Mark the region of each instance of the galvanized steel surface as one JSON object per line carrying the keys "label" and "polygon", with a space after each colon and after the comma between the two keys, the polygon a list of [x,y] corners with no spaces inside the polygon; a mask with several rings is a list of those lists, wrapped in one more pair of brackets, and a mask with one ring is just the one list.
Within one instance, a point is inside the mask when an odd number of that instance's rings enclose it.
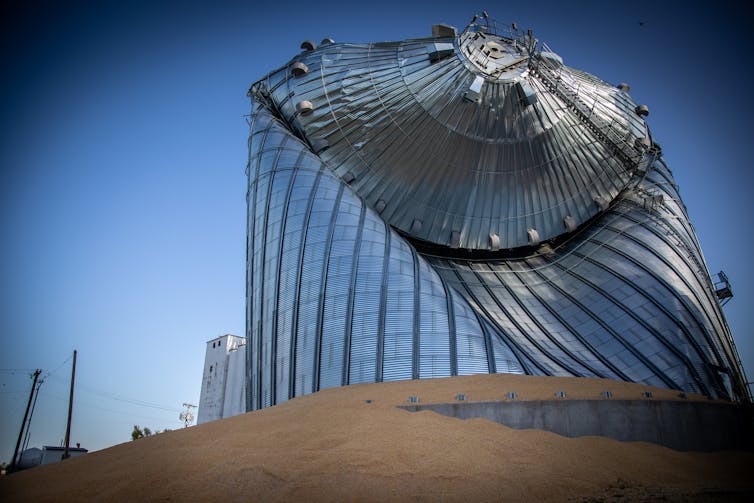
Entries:
{"label": "galvanized steel surface", "polygon": [[266,107],[254,101],[248,198],[249,204],[248,318],[249,382],[251,408],[264,407],[323,388],[353,383],[459,375],[494,371],[523,372],[516,356],[502,340],[490,337],[477,316],[459,293],[452,290],[406,240],[393,230],[345,184],[338,180],[302,142],[293,136]]}
{"label": "galvanized steel surface", "polygon": [[[492,77],[470,62],[461,42],[453,38],[364,45],[330,44],[302,54],[252,87],[252,93],[268,94],[287,123],[311,142],[326,139],[329,148],[321,153],[322,160],[341,178],[349,174],[351,187],[373,207],[382,201],[381,217],[392,226],[416,238],[448,246],[454,233],[459,236],[459,248],[491,249],[491,235],[500,236],[500,248],[513,248],[531,244],[529,229],[534,229],[542,241],[566,232],[565,218],[581,224],[601,211],[594,198],[612,200],[626,184],[640,156],[633,146],[646,135],[645,123],[633,112],[636,105],[627,94],[585,73],[573,70],[533,53],[506,78]],[[432,58],[441,43],[453,49],[450,54],[437,60]],[[303,63],[308,73],[294,78],[296,68]],[[299,111],[303,102],[313,106],[305,115]],[[622,159],[614,154],[617,147],[627,152]],[[502,37],[497,37],[506,48],[514,46]],[[524,93],[537,95],[532,105]],[[521,43],[516,50],[526,52]]]}
{"label": "galvanized steel surface", "polygon": [[[588,74],[567,67],[550,51],[539,52],[531,35],[498,36],[474,24],[458,37],[363,45],[330,43],[304,52],[251,87],[252,117],[249,151],[247,313],[249,409],[260,408],[327,387],[355,383],[491,372],[609,377],[732,398],[746,399],[735,349],[695,237],[673,181],[629,95]],[[482,57],[490,51],[494,65]]]}

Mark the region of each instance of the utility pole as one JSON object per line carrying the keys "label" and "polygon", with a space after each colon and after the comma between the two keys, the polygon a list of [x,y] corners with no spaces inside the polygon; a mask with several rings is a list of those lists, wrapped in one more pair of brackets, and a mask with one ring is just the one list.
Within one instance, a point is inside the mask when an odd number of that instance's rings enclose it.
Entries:
{"label": "utility pole", "polygon": [[186,407],[186,411],[180,413],[179,418],[180,420],[184,421],[184,427],[187,428],[194,418],[193,414],[191,412],[191,408],[195,408],[198,406],[188,403],[183,403],[183,406]]}
{"label": "utility pole", "polygon": [[22,451],[27,449],[30,436],[30,428],[32,421],[41,386],[45,381],[44,377],[38,380],[34,397],[28,419],[25,436],[24,440],[22,444]]}
{"label": "utility pole", "polygon": [[70,393],[69,402],[68,415],[65,439],[65,447],[64,452],[61,459],[66,459],[70,456],[69,452],[70,434],[71,423],[74,391],[75,375],[76,362],[77,356],[77,352],[75,349],[73,355],[72,373],[71,378]]}
{"label": "utility pole", "polygon": [[35,390],[36,385],[38,378],[41,373],[41,369],[36,369],[33,374],[33,381],[23,420],[15,448],[13,457],[11,461],[10,472],[15,471],[17,460],[18,452],[23,435],[29,411],[31,405]]}

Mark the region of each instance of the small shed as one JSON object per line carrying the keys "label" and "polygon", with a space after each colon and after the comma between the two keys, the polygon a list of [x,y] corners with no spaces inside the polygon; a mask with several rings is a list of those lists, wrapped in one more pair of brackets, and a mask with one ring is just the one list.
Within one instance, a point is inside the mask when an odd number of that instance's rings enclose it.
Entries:
{"label": "small shed", "polygon": [[[65,447],[53,446],[44,446],[42,452],[41,463],[42,465],[61,461],[65,450]],[[70,457],[77,457],[85,454],[89,451],[85,448],[75,447],[69,447],[69,453]]]}

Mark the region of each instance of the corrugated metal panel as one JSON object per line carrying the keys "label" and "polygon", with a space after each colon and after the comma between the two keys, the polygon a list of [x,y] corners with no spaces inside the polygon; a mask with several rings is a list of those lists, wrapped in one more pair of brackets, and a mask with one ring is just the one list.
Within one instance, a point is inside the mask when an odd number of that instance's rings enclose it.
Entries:
{"label": "corrugated metal panel", "polygon": [[383,367],[383,380],[388,381],[412,378],[413,332],[414,273],[412,254],[407,244],[403,240],[393,239],[391,243],[387,297],[385,324]]}
{"label": "corrugated metal panel", "polygon": [[469,375],[479,373],[488,373],[489,369],[487,359],[483,333],[478,321],[471,308],[457,298],[454,293],[454,307],[457,336],[457,345],[458,375]]}
{"label": "corrugated metal panel", "polygon": [[441,377],[450,375],[450,346],[447,301],[442,284],[436,272],[423,260],[420,264],[420,351],[419,378]]}
{"label": "corrugated metal panel", "polygon": [[320,389],[342,385],[344,359],[346,318],[349,298],[349,291],[354,261],[354,250],[360,211],[359,201],[347,198],[341,200],[336,219],[328,264],[322,332],[322,346],[320,380]]}
{"label": "corrugated metal panel", "polygon": [[296,350],[295,395],[312,393],[314,384],[313,373],[315,356],[315,343],[317,335],[317,316],[321,308],[319,295],[324,278],[321,273],[325,257],[327,235],[337,192],[337,185],[331,180],[323,177],[314,197],[304,248],[301,283],[298,301],[300,305],[297,325]]}
{"label": "corrugated metal panel", "polygon": [[353,384],[358,383],[373,382],[376,376],[377,350],[380,297],[385,244],[384,225],[373,215],[366,215],[358,262],[352,324],[349,383]]}
{"label": "corrugated metal panel", "polygon": [[[391,201],[384,216],[392,224],[423,239],[446,245],[452,230],[461,228],[464,238],[461,247],[487,248],[489,230],[499,230],[509,247],[525,244],[525,234],[489,228],[496,219],[512,219],[527,227],[539,226],[543,240],[563,232],[559,224],[567,214],[579,215],[579,223],[597,212],[591,204],[564,211],[575,197],[592,200],[600,179],[616,181],[620,189],[629,180],[625,168],[616,168],[609,148],[601,145],[581,119],[558,99],[538,100],[537,104],[521,103],[517,85],[508,82],[490,82],[478,89],[480,106],[466,102],[463,96],[476,76],[455,56],[431,64],[423,42],[407,42],[366,45],[332,44],[314,51],[305,58],[311,72],[272,93],[288,118],[309,137],[327,137],[331,148],[322,155],[336,174],[355,176],[354,188],[369,201]],[[630,104],[614,99],[618,93],[625,102],[627,96],[597,79],[588,80],[566,68],[561,70],[561,82],[577,90],[582,99],[594,105],[590,111],[625,134],[631,134],[625,123],[636,120]],[[540,190],[539,181],[572,175],[575,171],[586,177],[589,193]],[[578,160],[561,155],[575,147],[588,148],[598,162],[586,171]],[[530,203],[512,212],[497,202],[511,199],[495,188],[503,186],[513,194],[524,195]],[[290,94],[313,103],[316,109],[308,118],[296,117]],[[524,85],[538,96],[549,93],[536,79],[528,77]],[[500,160],[507,157],[516,160],[503,164],[508,172],[524,174],[500,181]],[[577,126],[579,134],[568,137],[547,133],[555,127],[567,131]],[[410,179],[392,167],[410,164],[414,170]],[[488,210],[492,205],[502,211],[490,219]],[[616,194],[612,187],[604,196],[609,199]],[[420,231],[413,223],[415,219],[424,222]],[[472,205],[458,205],[465,200],[476,202]],[[472,193],[472,199],[457,196]],[[487,218],[487,225],[477,225]]]}
{"label": "corrugated metal panel", "polygon": [[[647,126],[627,92],[549,57],[522,57],[530,39],[497,38],[472,26],[456,40],[460,49],[429,57],[427,40],[362,45],[330,43],[302,54],[252,87],[252,126],[249,141],[248,303],[247,324],[250,405],[257,408],[321,388],[349,383],[495,371],[611,377],[728,397],[732,389],[719,370],[729,373],[737,397],[746,397],[735,350],[698,244],[671,174],[649,142]],[[491,250],[495,253],[465,261],[457,248]],[[463,97],[480,74],[486,76],[470,101]],[[311,102],[311,113],[301,113],[296,104]],[[294,62],[307,66],[292,77]],[[403,238],[386,224],[410,236]]]}

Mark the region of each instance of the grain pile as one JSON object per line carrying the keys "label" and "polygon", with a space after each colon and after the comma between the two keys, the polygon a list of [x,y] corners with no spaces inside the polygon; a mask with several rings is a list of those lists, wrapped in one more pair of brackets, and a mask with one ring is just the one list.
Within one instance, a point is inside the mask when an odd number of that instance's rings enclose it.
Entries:
{"label": "grain pile", "polygon": [[678,392],[600,379],[559,378],[501,375],[476,376],[362,385],[326,390],[260,411],[130,442],[80,457],[0,478],[0,500],[13,501],[107,500],[112,501],[173,500],[210,501],[618,501],[752,501],[754,453],[732,451],[712,453],[679,452],[649,443],[625,443],[599,437],[567,438],[539,430],[514,430],[483,419],[460,420],[425,411],[414,413],[396,408],[412,396],[419,396],[422,404],[450,402],[460,392],[470,401],[503,400],[508,391],[516,391],[519,400],[552,399],[556,391],[565,390],[570,398],[599,398],[601,391],[610,390],[616,399],[639,398],[643,390],[651,390],[655,399],[678,399]]}

